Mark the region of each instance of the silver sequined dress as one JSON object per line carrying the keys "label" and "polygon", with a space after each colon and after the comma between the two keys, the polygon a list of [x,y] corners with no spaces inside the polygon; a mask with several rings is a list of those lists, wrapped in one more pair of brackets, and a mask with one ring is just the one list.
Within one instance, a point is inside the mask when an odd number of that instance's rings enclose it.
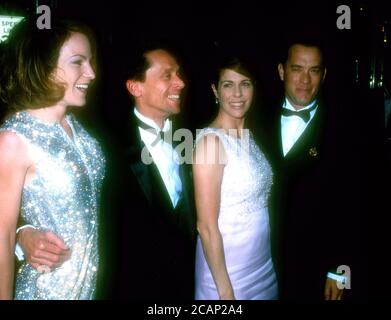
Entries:
{"label": "silver sequined dress", "polygon": [[[249,130],[245,130],[242,137],[238,138],[228,134],[221,129],[207,128],[199,132],[196,139],[196,143],[203,137],[214,139],[216,135],[223,145],[227,158],[222,179],[218,223],[219,229],[222,236],[226,266],[233,287],[235,299],[257,300],[274,299],[278,298],[278,293],[276,277],[271,256],[268,200],[272,182],[272,171],[269,163],[264,155],[255,143]],[[198,237],[196,252],[196,284],[195,299],[200,300],[211,300],[219,299],[217,289],[203,251],[200,237]]]}
{"label": "silver sequined dress", "polygon": [[73,132],[73,140],[67,135],[59,123],[50,124],[43,122],[26,112],[18,112],[6,120],[0,129],[16,133],[27,145],[29,154],[32,158],[35,165],[35,174],[32,181],[23,187],[20,215],[25,222],[43,230],[50,230],[62,238],[71,251],[71,258],[59,268],[47,274],[40,274],[27,264],[23,264],[16,274],[15,299],[93,299],[96,285],[96,277],[99,258],[97,244],[98,211],[99,193],[104,173],[104,157],[98,144],[80,125],[72,115],[67,115],[66,119]]}

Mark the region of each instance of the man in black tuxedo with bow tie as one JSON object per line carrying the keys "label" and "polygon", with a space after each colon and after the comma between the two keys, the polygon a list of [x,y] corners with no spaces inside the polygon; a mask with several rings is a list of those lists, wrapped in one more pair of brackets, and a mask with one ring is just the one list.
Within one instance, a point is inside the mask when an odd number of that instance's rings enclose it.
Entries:
{"label": "man in black tuxedo with bow tie", "polygon": [[319,98],[320,88],[326,76],[326,70],[321,49],[315,44],[298,42],[290,45],[285,58],[278,66],[279,77],[284,84],[284,100],[279,108],[274,108],[272,120],[265,124],[262,143],[269,154],[275,172],[273,204],[274,212],[271,218],[272,240],[275,262],[279,276],[281,299],[341,299],[343,291],[338,288],[336,279],[341,280],[336,273],[338,266],[347,264],[350,260],[344,254],[343,250],[349,250],[344,241],[345,234],[338,232],[338,226],[344,226],[346,215],[343,204],[336,204],[340,199],[337,193],[339,181],[334,179],[338,171],[335,150],[333,144],[336,138],[330,119],[329,111]]}
{"label": "man in black tuxedo with bow tie", "polygon": [[193,282],[194,276],[195,221],[192,186],[188,171],[184,165],[179,164],[179,156],[171,143],[173,130],[170,117],[180,112],[182,94],[185,84],[180,75],[180,67],[174,55],[167,49],[152,46],[144,49],[134,61],[127,76],[126,87],[134,101],[134,108],[129,116],[129,122],[121,136],[119,162],[115,165],[118,169],[117,173],[119,196],[115,201],[118,205],[115,210],[118,214],[117,229],[118,243],[112,247],[117,249],[116,255],[117,267],[114,268],[117,281],[114,287],[114,297],[124,299],[192,299],[194,292]]}

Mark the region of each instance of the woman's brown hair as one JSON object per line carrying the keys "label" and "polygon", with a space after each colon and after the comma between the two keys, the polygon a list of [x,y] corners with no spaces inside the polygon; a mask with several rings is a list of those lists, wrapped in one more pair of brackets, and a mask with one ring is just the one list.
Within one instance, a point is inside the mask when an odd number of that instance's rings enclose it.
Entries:
{"label": "woman's brown hair", "polygon": [[[51,29],[39,29],[36,24],[36,15],[25,18],[12,29],[7,40],[1,44],[0,53],[0,63],[1,67],[0,80],[0,99],[10,111],[18,111],[26,109],[41,108],[50,106],[58,102],[63,98],[65,90],[64,86],[55,79],[53,75],[56,68],[61,47],[68,39],[72,33],[82,33],[89,39],[94,58],[95,56],[95,43],[92,31],[86,26],[78,22],[65,20],[52,20]],[[94,60],[92,64],[94,67]]]}

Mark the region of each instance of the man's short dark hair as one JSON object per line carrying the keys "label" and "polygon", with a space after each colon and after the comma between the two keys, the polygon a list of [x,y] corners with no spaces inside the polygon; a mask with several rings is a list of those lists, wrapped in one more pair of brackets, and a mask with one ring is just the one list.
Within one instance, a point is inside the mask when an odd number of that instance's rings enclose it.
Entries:
{"label": "man's short dark hair", "polygon": [[148,53],[159,50],[163,50],[167,52],[171,55],[178,61],[178,51],[170,43],[159,40],[153,40],[148,42],[143,43],[137,48],[133,52],[133,54],[129,57],[127,66],[125,70],[125,80],[131,79],[143,82],[145,79],[146,72],[150,66],[150,62],[147,56]]}
{"label": "man's short dark hair", "polygon": [[320,51],[322,60],[322,65],[325,66],[324,46],[322,41],[319,35],[318,36],[310,35],[297,35],[293,36],[288,36],[285,40],[285,44],[282,51],[281,52],[279,60],[280,63],[285,64],[288,60],[290,53],[291,50],[294,45],[301,45],[305,47],[311,47],[316,48]]}

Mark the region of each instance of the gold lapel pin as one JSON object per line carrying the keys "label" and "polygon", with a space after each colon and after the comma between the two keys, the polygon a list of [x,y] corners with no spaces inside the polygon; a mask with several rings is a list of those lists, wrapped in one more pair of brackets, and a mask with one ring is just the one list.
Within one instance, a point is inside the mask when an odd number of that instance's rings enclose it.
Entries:
{"label": "gold lapel pin", "polygon": [[316,147],[311,147],[309,150],[309,155],[313,157],[317,157],[318,153]]}

